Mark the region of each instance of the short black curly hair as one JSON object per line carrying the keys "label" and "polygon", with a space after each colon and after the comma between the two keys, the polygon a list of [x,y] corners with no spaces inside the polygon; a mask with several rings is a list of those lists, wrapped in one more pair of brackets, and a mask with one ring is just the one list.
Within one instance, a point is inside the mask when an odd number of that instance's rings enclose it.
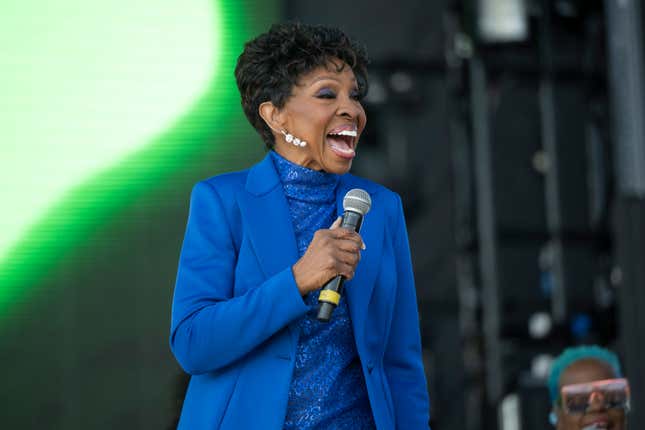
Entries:
{"label": "short black curly hair", "polygon": [[367,70],[368,58],[365,48],[350,38],[340,29],[317,25],[308,25],[300,23],[273,24],[269,31],[247,42],[242,53],[238,59],[235,71],[236,82],[241,96],[241,101],[244,112],[251,124],[258,132],[270,150],[276,143],[270,129],[259,114],[259,107],[262,102],[271,101],[278,108],[283,107],[301,76],[320,66],[328,66],[332,60],[339,59],[351,68],[357,80],[360,99],[367,93]]}

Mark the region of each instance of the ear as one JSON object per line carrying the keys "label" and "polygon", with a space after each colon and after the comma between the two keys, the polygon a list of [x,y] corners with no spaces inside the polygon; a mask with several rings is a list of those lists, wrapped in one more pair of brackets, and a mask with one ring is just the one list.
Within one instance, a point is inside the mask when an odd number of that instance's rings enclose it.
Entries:
{"label": "ear", "polygon": [[284,117],[285,115],[283,111],[275,106],[272,102],[268,101],[260,104],[259,109],[259,114],[265,122],[275,133],[280,134],[280,132],[284,127],[285,118]]}

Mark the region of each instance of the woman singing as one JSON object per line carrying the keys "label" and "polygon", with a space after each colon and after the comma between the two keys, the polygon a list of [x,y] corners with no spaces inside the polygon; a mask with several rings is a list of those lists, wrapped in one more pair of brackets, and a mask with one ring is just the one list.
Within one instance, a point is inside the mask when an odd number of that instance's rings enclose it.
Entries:
{"label": "woman singing", "polygon": [[[191,376],[178,428],[194,430],[205,429],[428,429],[429,407],[422,360],[415,289],[402,204],[398,195],[382,186],[348,174],[367,120],[361,101],[367,91],[366,52],[338,29],[298,24],[280,24],[247,43],[238,61],[235,73],[244,112],[270,151],[263,160],[246,170],[217,176],[198,183],[194,188],[174,294],[170,343],[178,362]],[[354,188],[365,190],[371,197],[371,211],[365,216],[360,233],[340,227],[343,197]],[[343,295],[329,322],[317,321],[319,289],[338,274],[346,278]]]}

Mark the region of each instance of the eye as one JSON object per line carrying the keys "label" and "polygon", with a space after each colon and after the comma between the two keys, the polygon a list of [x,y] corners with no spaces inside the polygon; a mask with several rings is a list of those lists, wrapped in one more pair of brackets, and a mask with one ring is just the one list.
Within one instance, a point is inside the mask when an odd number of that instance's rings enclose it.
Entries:
{"label": "eye", "polygon": [[567,396],[566,400],[566,405],[570,412],[575,414],[576,413],[583,413],[587,409],[588,403],[588,393],[578,393]]}
{"label": "eye", "polygon": [[359,101],[362,99],[362,95],[357,88],[350,93],[350,97],[354,100]]}
{"label": "eye", "polygon": [[316,97],[326,99],[333,99],[336,97],[336,93],[332,90],[328,88],[323,88],[316,93]]}

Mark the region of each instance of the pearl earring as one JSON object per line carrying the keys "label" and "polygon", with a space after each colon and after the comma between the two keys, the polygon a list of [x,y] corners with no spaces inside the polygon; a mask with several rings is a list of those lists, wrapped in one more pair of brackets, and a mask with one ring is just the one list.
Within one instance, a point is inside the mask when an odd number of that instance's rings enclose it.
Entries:
{"label": "pearl earring", "polygon": [[285,137],[285,139],[287,143],[291,143],[296,146],[301,147],[305,147],[307,144],[307,142],[296,137],[286,131],[286,130],[282,129],[281,132]]}

